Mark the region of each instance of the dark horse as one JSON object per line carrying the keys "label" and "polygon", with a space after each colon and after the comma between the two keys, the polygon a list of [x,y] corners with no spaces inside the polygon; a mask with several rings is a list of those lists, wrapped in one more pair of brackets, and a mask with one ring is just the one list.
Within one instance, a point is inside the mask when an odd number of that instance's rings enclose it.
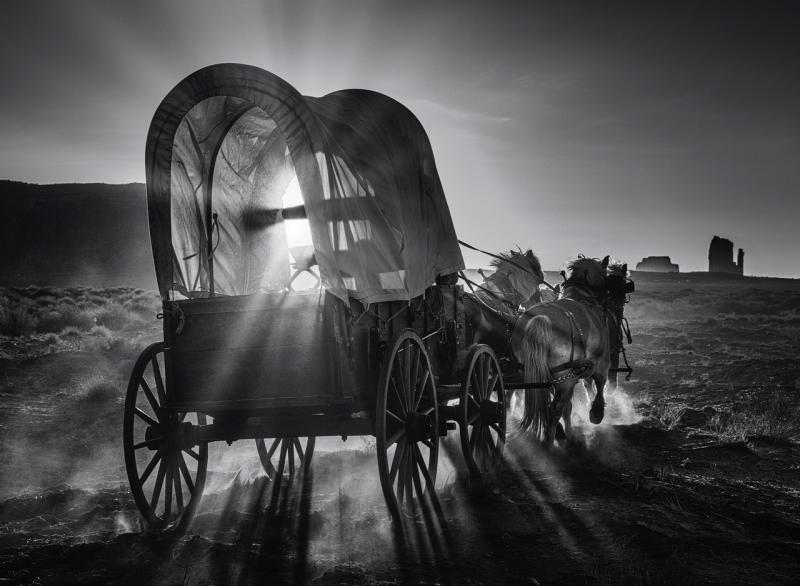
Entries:
{"label": "dark horse", "polygon": [[[609,375],[609,388],[613,391],[617,385],[617,372],[621,353],[625,359],[624,342],[625,336],[629,345],[632,341],[630,331],[627,327],[627,321],[624,317],[624,306],[629,299],[628,295],[635,290],[634,282],[628,278],[628,268],[626,263],[619,261],[609,263],[607,270],[607,294],[606,305],[610,314],[608,323],[611,348],[611,371]],[[625,358],[626,367],[630,375],[630,369]]]}
{"label": "dark horse", "polygon": [[522,426],[529,429],[546,444],[552,444],[559,418],[563,418],[567,432],[572,433],[570,419],[573,388],[580,379],[593,382],[597,391],[590,413],[590,422],[602,422],[605,407],[604,390],[610,364],[609,314],[605,306],[608,257],[602,261],[579,257],[568,265],[559,300],[536,304],[523,312],[504,311],[477,296],[467,296],[465,306],[468,322],[473,326],[473,343],[487,343],[520,374],[523,381],[551,387],[526,389]]}

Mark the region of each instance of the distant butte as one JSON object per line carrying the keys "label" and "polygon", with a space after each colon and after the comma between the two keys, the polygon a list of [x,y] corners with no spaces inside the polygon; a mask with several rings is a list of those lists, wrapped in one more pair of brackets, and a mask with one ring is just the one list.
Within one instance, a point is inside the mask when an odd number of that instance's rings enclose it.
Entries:
{"label": "distant butte", "polygon": [[636,271],[655,272],[661,272],[666,273],[679,272],[679,265],[672,263],[669,256],[648,256],[636,265]]}
{"label": "distant butte", "polygon": [[732,241],[718,236],[714,236],[710,244],[708,256],[709,264],[709,272],[727,273],[732,274],[743,275],[743,266],[744,252],[742,248],[738,248],[737,263],[733,262],[733,245]]}

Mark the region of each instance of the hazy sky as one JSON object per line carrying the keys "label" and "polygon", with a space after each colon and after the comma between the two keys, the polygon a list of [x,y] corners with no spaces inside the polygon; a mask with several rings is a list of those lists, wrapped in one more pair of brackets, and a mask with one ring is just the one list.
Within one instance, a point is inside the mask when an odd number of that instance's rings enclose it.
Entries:
{"label": "hazy sky", "polygon": [[[158,103],[181,78],[206,65],[222,62],[245,62],[277,73],[305,95],[318,96],[340,89],[358,87],[384,92],[406,104],[427,128],[459,238],[494,251],[519,245],[537,251],[546,268],[556,268],[577,251],[596,257],[609,253],[635,263],[647,255],[668,255],[686,271],[706,269],[708,244],[716,233],[745,248],[745,274],[800,277],[800,3],[770,1],[676,2],[435,2],[361,0],[214,2],[187,1],[31,1],[4,3],[0,15],[0,177],[35,182],[144,182],[145,133]],[[484,264],[480,255],[466,253],[468,265]]]}

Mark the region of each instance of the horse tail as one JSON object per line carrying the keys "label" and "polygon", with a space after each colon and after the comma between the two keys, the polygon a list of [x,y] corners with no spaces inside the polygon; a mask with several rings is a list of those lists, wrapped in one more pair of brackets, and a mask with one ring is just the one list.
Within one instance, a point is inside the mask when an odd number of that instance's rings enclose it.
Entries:
{"label": "horse tail", "polygon": [[[523,339],[523,366],[525,382],[538,383],[546,383],[550,381],[550,373],[547,362],[548,350],[552,346],[553,336],[552,324],[548,317],[537,315],[526,324]],[[521,426],[531,431],[538,437],[542,437],[549,423],[549,392],[544,388],[527,388],[525,394],[524,410]]]}

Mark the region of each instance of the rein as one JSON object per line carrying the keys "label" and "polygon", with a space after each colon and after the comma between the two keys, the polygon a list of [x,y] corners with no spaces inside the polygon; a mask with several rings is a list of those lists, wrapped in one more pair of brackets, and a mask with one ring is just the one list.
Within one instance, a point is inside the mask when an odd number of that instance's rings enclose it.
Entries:
{"label": "rein", "polygon": [[[510,306],[512,304],[503,298],[495,292],[477,283],[466,277],[463,271],[459,271],[460,278],[466,282],[474,296],[486,307],[497,314],[502,315],[497,309],[490,306],[478,296],[473,287],[473,286],[488,294],[498,301]],[[518,313],[513,307],[509,307],[516,313]]]}
{"label": "rein", "polygon": [[[493,253],[488,252],[471,245],[459,239],[458,243],[467,248],[487,255],[498,260],[512,264],[521,270],[533,276],[538,280],[540,278],[528,268],[512,260]],[[557,291],[555,287],[542,278],[541,282],[553,292]]]}

